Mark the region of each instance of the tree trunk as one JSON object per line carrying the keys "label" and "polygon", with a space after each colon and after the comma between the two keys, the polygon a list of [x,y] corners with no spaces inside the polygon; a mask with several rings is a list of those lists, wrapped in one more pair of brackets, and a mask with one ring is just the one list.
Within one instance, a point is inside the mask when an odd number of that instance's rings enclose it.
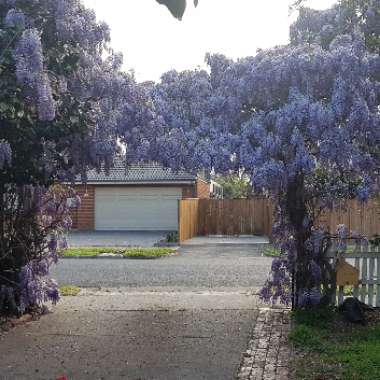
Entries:
{"label": "tree trunk", "polygon": [[307,268],[308,264],[305,244],[311,233],[311,224],[309,221],[309,217],[306,203],[304,177],[303,175],[298,175],[289,186],[286,195],[286,213],[293,228],[296,245],[296,256],[294,262],[294,267],[292,275],[292,304],[293,308],[297,308],[299,304],[299,291],[307,286],[307,279],[305,276],[307,272]]}

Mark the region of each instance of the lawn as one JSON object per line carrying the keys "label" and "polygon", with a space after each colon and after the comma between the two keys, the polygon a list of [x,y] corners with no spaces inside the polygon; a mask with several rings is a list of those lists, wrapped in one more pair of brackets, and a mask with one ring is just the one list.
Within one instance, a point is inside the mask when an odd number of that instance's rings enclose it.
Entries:
{"label": "lawn", "polygon": [[[322,311],[304,312],[297,312],[292,315],[296,325],[290,335],[290,339],[296,347],[296,353],[293,364],[295,370],[295,379],[301,380],[373,380],[380,379],[380,323],[372,322],[367,326],[360,326],[347,323],[341,319],[340,315],[331,309],[326,309]],[[367,312],[377,316],[379,311],[374,312]]]}
{"label": "lawn", "polygon": [[281,253],[282,252],[278,249],[273,247],[269,247],[264,250],[263,255],[267,257],[279,257]]}
{"label": "lawn", "polygon": [[[281,253],[280,249],[273,247],[267,247],[269,248],[265,248],[263,252],[263,255],[267,257],[279,257]],[[351,245],[352,246],[348,246],[345,252],[347,253],[351,253],[355,252],[355,246]]]}
{"label": "lawn", "polygon": [[121,254],[125,257],[136,258],[157,258],[167,256],[174,253],[176,251],[171,248],[163,248],[159,247],[149,248],[130,248],[126,249],[122,248],[96,247],[82,247],[80,248],[70,248],[65,251],[64,257],[94,257],[98,256],[103,253],[108,253]]}
{"label": "lawn", "polygon": [[80,257],[97,256],[103,253],[121,253],[123,249],[119,248],[99,247],[83,247],[79,248],[70,248],[66,249],[64,253],[64,257]]}
{"label": "lawn", "polygon": [[59,287],[60,293],[63,296],[76,296],[80,293],[81,289],[79,287],[71,285],[63,285]]}
{"label": "lawn", "polygon": [[122,252],[124,257],[139,258],[137,257],[146,258],[157,258],[167,256],[172,254],[176,251],[175,250],[171,248],[131,248],[133,249],[128,249],[123,252]]}

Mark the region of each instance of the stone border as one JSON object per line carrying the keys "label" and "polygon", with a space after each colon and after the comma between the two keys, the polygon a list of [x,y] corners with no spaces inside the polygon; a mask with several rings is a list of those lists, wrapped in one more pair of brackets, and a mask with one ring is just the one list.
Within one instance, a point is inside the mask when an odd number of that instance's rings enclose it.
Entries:
{"label": "stone border", "polygon": [[291,356],[291,350],[288,340],[288,336],[291,329],[290,316],[290,309],[275,309],[263,308],[259,310],[254,329],[250,338],[247,351],[243,353],[243,356],[237,378],[239,380],[289,380],[289,363]]}

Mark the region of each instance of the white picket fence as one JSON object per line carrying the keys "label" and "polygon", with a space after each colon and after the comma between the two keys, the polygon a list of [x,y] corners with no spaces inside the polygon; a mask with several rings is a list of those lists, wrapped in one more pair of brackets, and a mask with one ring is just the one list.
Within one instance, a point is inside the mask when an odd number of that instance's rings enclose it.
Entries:
{"label": "white picket fence", "polygon": [[[352,294],[345,294],[345,287],[341,286],[338,288],[335,296],[336,302],[338,305],[342,303],[346,297],[353,296],[357,298],[361,301],[369,305],[379,307],[380,305],[380,251],[378,247],[372,247],[369,245],[363,245],[358,247],[352,252],[347,252],[342,255],[348,263],[355,266],[359,271],[359,285],[353,287]],[[333,249],[326,255],[330,258],[331,262],[335,264],[337,259],[337,252]]]}

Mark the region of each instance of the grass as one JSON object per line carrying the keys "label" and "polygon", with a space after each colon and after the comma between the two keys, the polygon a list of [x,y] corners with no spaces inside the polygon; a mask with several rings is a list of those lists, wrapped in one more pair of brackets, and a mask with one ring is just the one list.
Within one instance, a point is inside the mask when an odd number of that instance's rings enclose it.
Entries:
{"label": "grass", "polygon": [[103,253],[121,253],[122,249],[118,248],[100,247],[86,247],[84,248],[68,248],[64,253],[64,257],[82,257],[97,256]]}
{"label": "grass", "polygon": [[132,248],[126,249],[118,248],[96,247],[87,247],[85,248],[70,248],[65,251],[64,257],[91,257],[98,256],[103,253],[115,253],[121,254],[125,257],[138,258],[157,258],[165,256],[172,254],[174,250],[170,248],[163,248],[159,247],[149,248]]}
{"label": "grass", "polygon": [[62,296],[77,296],[81,290],[79,287],[70,285],[64,285],[59,287]]}
{"label": "grass", "polygon": [[280,255],[280,250],[276,248],[270,247],[271,248],[266,248],[263,253],[265,257],[279,257]]}
{"label": "grass", "polygon": [[375,380],[380,379],[380,325],[371,327],[355,326],[348,328],[346,324],[340,321],[336,312],[331,309],[325,309],[321,311],[300,311],[293,314],[296,326],[290,334],[290,339],[298,350],[306,355],[298,355],[295,361],[296,372],[295,376],[297,380],[315,379],[328,380],[332,379],[339,380]]}
{"label": "grass", "polygon": [[134,248],[132,249],[128,249],[123,252],[123,256],[125,257],[138,258],[157,258],[167,256],[175,252],[176,251],[170,248]]}
{"label": "grass", "polygon": [[[272,247],[271,247],[264,249],[263,255],[269,257],[279,257],[280,255],[280,250],[276,248]],[[345,252],[346,253],[352,253],[356,251],[356,247],[353,245],[349,245],[351,246],[348,246]]]}

